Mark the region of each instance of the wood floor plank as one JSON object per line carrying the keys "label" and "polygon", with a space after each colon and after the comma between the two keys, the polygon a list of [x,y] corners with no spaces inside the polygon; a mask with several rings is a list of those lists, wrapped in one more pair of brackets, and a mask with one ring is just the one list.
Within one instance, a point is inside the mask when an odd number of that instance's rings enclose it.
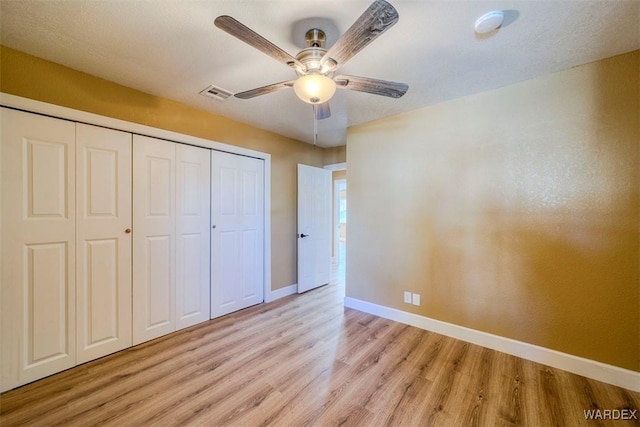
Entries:
{"label": "wood floor plank", "polygon": [[493,397],[490,385],[491,378],[494,376],[493,364],[497,359],[489,349],[482,349],[474,346],[476,355],[475,362],[469,368],[475,375],[469,376],[469,380],[464,398],[466,406],[466,410],[457,415],[457,423],[471,427],[475,427],[487,425],[487,420],[486,416],[488,404]]}
{"label": "wood floor plank", "polygon": [[524,426],[639,426],[639,420],[586,420],[585,410],[639,410],[640,394],[492,350],[343,307],[343,288],[333,284],[299,295],[292,296],[227,315],[77,367],[0,395],[0,426],[160,425],[165,426],[216,425],[253,426]]}
{"label": "wood floor plank", "polygon": [[414,375],[407,375],[396,388],[390,391],[388,404],[381,407],[376,413],[376,418],[375,425],[396,426],[411,426],[424,425],[424,418],[421,414],[421,408],[428,404],[427,397],[433,385],[432,382],[422,377]]}

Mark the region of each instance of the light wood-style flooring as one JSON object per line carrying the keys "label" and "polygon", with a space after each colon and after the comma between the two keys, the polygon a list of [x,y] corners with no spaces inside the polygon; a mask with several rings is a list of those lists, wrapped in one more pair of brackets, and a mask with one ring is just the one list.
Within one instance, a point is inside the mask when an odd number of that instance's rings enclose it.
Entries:
{"label": "light wood-style flooring", "polygon": [[640,409],[640,394],[467,343],[343,307],[340,285],[332,284],[299,296],[291,296],[272,303],[259,305],[182,331],[80,366],[0,395],[0,425],[139,426],[205,425],[274,426],[387,426],[617,426],[640,425],[640,421],[585,421],[584,411],[592,409]]}

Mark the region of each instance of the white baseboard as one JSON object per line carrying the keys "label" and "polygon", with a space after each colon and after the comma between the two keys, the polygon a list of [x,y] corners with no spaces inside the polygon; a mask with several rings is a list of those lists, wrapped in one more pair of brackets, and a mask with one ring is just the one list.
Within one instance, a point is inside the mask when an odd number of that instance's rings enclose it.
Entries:
{"label": "white baseboard", "polygon": [[274,290],[269,293],[265,295],[265,302],[271,302],[284,297],[298,293],[297,292],[297,283],[286,287]]}
{"label": "white baseboard", "polygon": [[472,329],[387,307],[345,296],[344,306],[378,316],[451,337],[546,365],[637,392],[640,392],[640,373],[611,365],[523,342]]}

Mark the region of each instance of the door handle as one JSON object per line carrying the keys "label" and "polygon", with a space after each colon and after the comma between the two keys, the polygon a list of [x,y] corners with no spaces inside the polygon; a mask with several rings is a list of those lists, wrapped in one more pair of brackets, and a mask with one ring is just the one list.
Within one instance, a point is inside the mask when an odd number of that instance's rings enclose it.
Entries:
{"label": "door handle", "polygon": [[130,234],[132,232],[131,228],[127,228],[123,231],[127,234]]}
{"label": "door handle", "polygon": [[304,234],[300,234],[300,238],[304,238],[309,236],[310,235]]}

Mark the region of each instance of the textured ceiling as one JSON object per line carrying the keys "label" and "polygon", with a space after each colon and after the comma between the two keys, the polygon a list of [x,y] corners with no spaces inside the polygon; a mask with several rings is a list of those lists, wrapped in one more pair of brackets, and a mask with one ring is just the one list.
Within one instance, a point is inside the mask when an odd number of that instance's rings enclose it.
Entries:
{"label": "textured ceiling", "polygon": [[[4,45],[133,88],[180,102],[306,142],[313,142],[313,108],[296,98],[293,90],[284,90],[248,100],[233,98],[221,102],[198,95],[211,83],[234,93],[296,77],[292,70],[216,28],[212,21],[219,15],[230,15],[294,56],[304,45],[303,34],[312,23],[319,25],[328,33],[329,44],[334,41],[369,7],[370,1],[292,0],[125,1],[63,1],[1,0],[0,5],[0,42]],[[318,144],[322,146],[344,145],[347,127],[455,98],[492,89],[640,48],[640,1],[458,1],[390,0],[401,16],[399,22],[342,67],[340,73],[403,82],[409,84],[409,91],[400,100],[340,89],[331,101],[332,117],[319,122]],[[506,22],[500,30],[485,36],[477,36],[472,29],[475,19],[493,9],[505,10]]]}

